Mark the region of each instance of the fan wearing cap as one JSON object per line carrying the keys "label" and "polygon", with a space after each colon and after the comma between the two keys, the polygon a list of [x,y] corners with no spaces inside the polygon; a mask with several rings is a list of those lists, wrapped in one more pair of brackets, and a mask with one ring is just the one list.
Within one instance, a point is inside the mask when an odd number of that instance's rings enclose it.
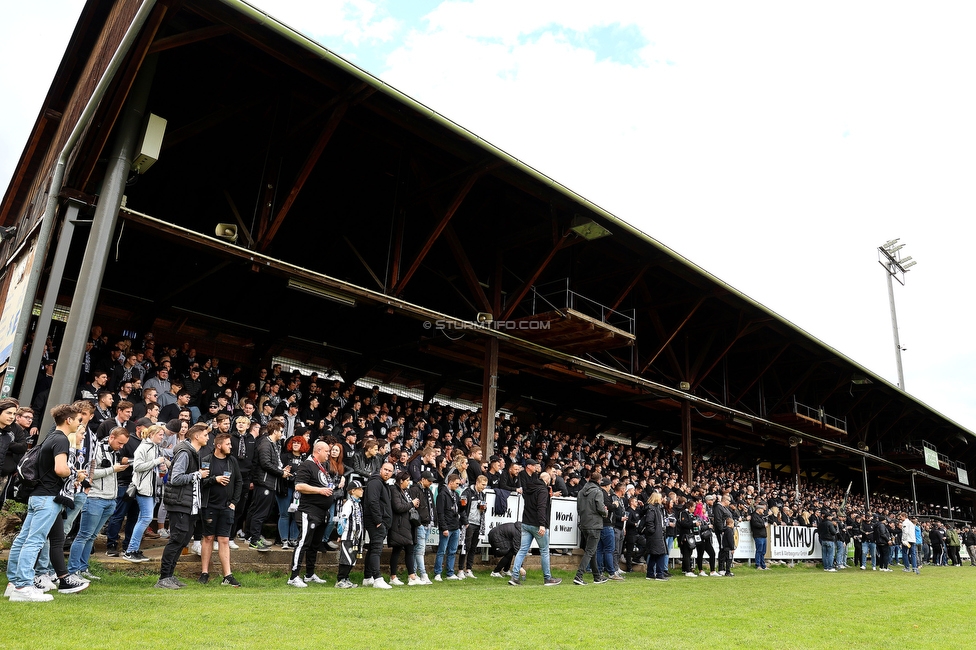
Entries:
{"label": "fan wearing cap", "polygon": [[524,561],[529,552],[533,539],[538,543],[544,578],[544,586],[555,586],[561,584],[561,579],[552,577],[550,570],[549,534],[548,528],[550,505],[549,487],[551,480],[550,474],[544,473],[538,474],[541,468],[539,460],[527,457],[525,468],[519,476],[525,500],[521,528],[521,544],[512,568],[512,578],[508,583],[513,586],[520,586],[524,581],[519,572]]}
{"label": "fan wearing cap", "polygon": [[365,487],[359,478],[353,478],[350,482],[347,491],[349,497],[345,502],[338,517],[337,530],[339,534],[340,542],[337,579],[336,588],[354,588],[359,586],[349,580],[349,576],[358,559],[362,557],[362,551],[364,536],[362,501]]}

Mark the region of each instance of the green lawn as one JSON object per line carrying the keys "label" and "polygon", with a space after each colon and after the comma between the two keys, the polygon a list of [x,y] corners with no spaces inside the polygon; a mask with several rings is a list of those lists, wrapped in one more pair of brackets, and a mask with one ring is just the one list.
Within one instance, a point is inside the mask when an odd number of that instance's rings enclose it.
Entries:
{"label": "green lawn", "polygon": [[625,582],[581,587],[571,584],[572,573],[556,573],[565,580],[559,587],[542,588],[540,571],[531,571],[526,585],[517,589],[484,573],[476,580],[382,591],[368,588],[341,591],[333,588],[335,574],[328,575],[329,585],[312,585],[302,591],[285,585],[284,575],[240,574],[243,589],[193,583],[178,592],[151,589],[155,575],[108,574],[84,593],[55,597],[55,602],[35,604],[0,602],[0,648],[156,648],[317,647],[398,650],[402,648],[757,648],[973,648],[976,608],[976,568],[966,567],[923,568],[922,575],[849,570],[830,575],[811,567],[776,567],[764,573],[742,566],[734,578],[674,578],[668,583],[645,581],[641,573],[630,574]]}

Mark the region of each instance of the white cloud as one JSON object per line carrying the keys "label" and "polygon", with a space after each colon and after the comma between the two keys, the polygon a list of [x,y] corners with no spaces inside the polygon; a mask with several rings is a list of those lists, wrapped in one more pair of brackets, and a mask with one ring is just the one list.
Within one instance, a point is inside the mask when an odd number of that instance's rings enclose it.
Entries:
{"label": "white cloud", "polygon": [[389,14],[383,4],[369,0],[319,1],[310,2],[291,0],[263,0],[260,4],[260,8],[278,20],[319,41],[337,38],[355,48],[372,43],[389,41],[399,27],[399,22]]}

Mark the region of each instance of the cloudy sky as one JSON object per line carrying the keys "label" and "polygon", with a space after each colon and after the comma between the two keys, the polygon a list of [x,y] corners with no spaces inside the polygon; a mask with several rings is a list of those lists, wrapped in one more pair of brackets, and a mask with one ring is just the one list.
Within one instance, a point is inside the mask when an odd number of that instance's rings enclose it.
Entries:
{"label": "cloudy sky", "polygon": [[[912,3],[872,2],[580,2],[565,0],[384,1],[255,0],[265,11],[629,222],[892,383],[897,382],[886,285],[875,248],[889,239],[900,238],[918,264],[895,289],[908,392],[971,430],[976,429],[976,351],[967,249],[975,243],[976,95],[972,90],[976,61],[976,4],[969,2]],[[6,186],[82,5],[79,0],[11,3],[0,26],[0,180]]]}

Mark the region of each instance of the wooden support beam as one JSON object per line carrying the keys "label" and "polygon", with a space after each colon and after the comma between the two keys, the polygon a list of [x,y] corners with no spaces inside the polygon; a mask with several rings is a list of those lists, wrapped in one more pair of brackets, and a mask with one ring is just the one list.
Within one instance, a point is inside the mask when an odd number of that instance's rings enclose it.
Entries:
{"label": "wooden support beam", "polygon": [[349,107],[349,103],[342,103],[335,108],[308,155],[291,189],[267,230],[263,235],[258,244],[259,252],[265,252],[271,243],[304,186],[314,168]]}
{"label": "wooden support beam", "polygon": [[384,286],[382,282],[353,244],[349,238],[345,235],[343,235],[343,239],[362,264],[377,285],[380,292],[384,290]]}
{"label": "wooden support beam", "polygon": [[167,151],[180,144],[238,115],[251,112],[255,108],[269,102],[268,96],[258,96],[249,101],[229,107],[223,107],[209,114],[179,128],[167,132],[162,144],[162,151]]}
{"label": "wooden support beam", "polygon": [[737,398],[733,399],[730,405],[731,406],[738,404],[755,384],[772,366],[785,351],[790,347],[790,343],[788,342],[779,349],[762,369],[746,386],[740,393]]}
{"label": "wooden support beam", "polygon": [[390,293],[391,289],[398,284],[402,259],[405,216],[402,206],[396,212],[394,220],[394,226],[389,277],[384,293]]}
{"label": "wooden support beam", "polygon": [[681,413],[682,457],[681,462],[683,473],[683,481],[689,485],[693,483],[692,442],[691,411],[690,406],[690,402],[686,400],[681,400]]}
{"label": "wooden support beam", "polygon": [[485,356],[483,380],[481,444],[485,460],[494,454],[494,420],[497,407],[498,359],[499,347],[499,340],[493,336],[485,339]]}
{"label": "wooden support beam", "polygon": [[440,235],[443,231],[479,178],[487,172],[488,168],[484,168],[470,175],[455,193],[452,199],[445,209],[440,219],[428,235],[425,242],[401,279],[394,287],[392,294],[400,295],[414,275]]}
{"label": "wooden support beam", "polygon": [[[693,316],[697,310],[709,296],[701,296],[686,316],[673,330],[670,334],[666,336],[662,344],[659,348],[651,357],[641,370],[639,374],[644,374],[662,352],[668,349],[674,338],[688,322]],[[652,315],[656,316],[656,312],[652,312]],[[680,372],[680,367],[676,369]]]}
{"label": "wooden support beam", "polygon": [[520,303],[526,296],[545,269],[560,250],[569,244],[569,237],[570,231],[567,230],[562,236],[558,238],[555,244],[550,251],[540,262],[535,269],[516,292],[508,297],[505,308],[500,320],[508,320]]}
{"label": "wooden support beam", "polygon": [[213,25],[157,39],[153,42],[148,51],[149,54],[160,52],[224,35],[232,31],[230,26],[224,25]]}
{"label": "wooden support beam", "polygon": [[751,330],[753,322],[749,319],[745,324],[740,326],[734,337],[722,351],[714,360],[710,366],[700,375],[690,380],[692,384],[692,390],[697,389],[700,384],[704,381],[715,368],[726,356],[739,339]]}
{"label": "wooden support beam", "polygon": [[631,292],[647,271],[651,267],[651,263],[647,262],[642,266],[609,307],[610,311],[616,311],[621,304]]}
{"label": "wooden support beam", "polygon": [[473,267],[455,231],[451,225],[447,224],[444,230],[444,234],[457,264],[473,297],[483,311],[491,313],[492,309],[487,297],[481,286]]}

